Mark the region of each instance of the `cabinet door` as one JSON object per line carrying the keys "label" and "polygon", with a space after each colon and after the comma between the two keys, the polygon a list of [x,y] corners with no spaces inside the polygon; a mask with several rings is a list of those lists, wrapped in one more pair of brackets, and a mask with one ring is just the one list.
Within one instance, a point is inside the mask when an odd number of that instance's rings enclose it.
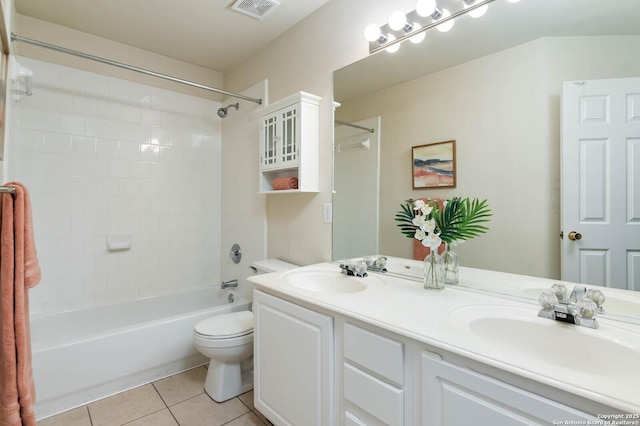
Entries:
{"label": "cabinet door", "polygon": [[426,426],[457,426],[480,425],[502,426],[568,424],[564,421],[585,421],[577,424],[587,424],[587,420],[597,421],[597,418],[559,403],[467,369],[437,359],[437,355],[425,352],[421,357],[422,375],[422,393],[421,397],[422,415],[422,424]]}
{"label": "cabinet door", "polygon": [[277,167],[278,151],[277,147],[280,140],[278,121],[279,114],[277,112],[261,118],[261,134],[260,153],[261,169],[268,169]]}
{"label": "cabinet door", "polygon": [[278,111],[279,131],[278,161],[281,167],[289,167],[299,164],[299,155],[298,155],[300,139],[299,128],[299,104],[296,104]]}
{"label": "cabinet door", "polygon": [[318,313],[259,291],[255,291],[253,308],[254,316],[254,400],[256,408],[276,425],[331,425],[333,416],[333,321],[331,317]]}

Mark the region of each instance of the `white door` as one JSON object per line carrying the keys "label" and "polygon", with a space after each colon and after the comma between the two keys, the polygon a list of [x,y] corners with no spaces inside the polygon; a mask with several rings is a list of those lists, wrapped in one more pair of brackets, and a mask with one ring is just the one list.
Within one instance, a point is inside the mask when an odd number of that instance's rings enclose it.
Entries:
{"label": "white door", "polygon": [[640,291],[640,78],[620,79],[567,82],[563,84],[562,116],[562,230],[563,280]]}

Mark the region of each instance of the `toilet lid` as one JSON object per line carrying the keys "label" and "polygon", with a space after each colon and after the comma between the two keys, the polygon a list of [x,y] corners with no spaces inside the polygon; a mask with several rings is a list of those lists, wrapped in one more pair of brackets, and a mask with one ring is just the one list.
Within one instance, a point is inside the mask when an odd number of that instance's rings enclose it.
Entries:
{"label": "toilet lid", "polygon": [[214,337],[222,337],[227,338],[247,334],[253,331],[253,315],[251,311],[241,311],[227,314],[217,315],[206,319],[196,324],[195,328],[195,332],[204,335]]}

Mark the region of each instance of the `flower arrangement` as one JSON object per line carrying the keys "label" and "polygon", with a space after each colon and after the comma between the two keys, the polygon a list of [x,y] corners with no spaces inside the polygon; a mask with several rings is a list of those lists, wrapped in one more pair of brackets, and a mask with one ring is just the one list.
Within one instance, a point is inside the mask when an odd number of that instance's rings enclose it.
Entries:
{"label": "flower arrangement", "polygon": [[[460,243],[484,233],[489,229],[482,224],[488,222],[491,213],[486,200],[463,198],[455,197],[440,203],[436,200],[413,200],[401,205],[401,210],[394,216],[402,233],[409,238],[414,238],[430,249],[430,253],[425,259],[425,288],[436,289],[443,289],[445,282],[453,284],[458,283],[458,256],[450,250],[450,246]],[[446,243],[446,251],[444,260],[436,253],[442,242]]]}
{"label": "flower arrangement", "polygon": [[486,232],[488,228],[482,224],[488,222],[491,215],[491,211],[488,206],[487,200],[483,200],[455,197],[443,202],[441,206],[437,200],[430,199],[424,200],[410,200],[405,204],[401,204],[401,210],[396,214],[395,219],[403,234],[409,238],[419,239],[425,247],[435,250],[444,242],[450,244],[457,244],[478,236]]}

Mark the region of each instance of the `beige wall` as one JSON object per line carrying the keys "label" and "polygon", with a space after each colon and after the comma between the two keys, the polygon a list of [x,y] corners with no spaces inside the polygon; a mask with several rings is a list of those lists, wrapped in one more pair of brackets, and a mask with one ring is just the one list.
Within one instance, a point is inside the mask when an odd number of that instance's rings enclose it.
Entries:
{"label": "beige wall", "polygon": [[[178,78],[221,89],[223,85],[223,74],[210,69],[190,64],[82,32],[19,14],[15,14],[14,32],[20,36],[41,41],[74,50]],[[218,101],[223,99],[221,95],[173,82],[104,64],[18,42],[12,42],[12,53],[62,65],[119,78]]]}
{"label": "beige wall", "polygon": [[[368,44],[363,36],[363,28],[371,22],[384,22],[390,12],[390,3],[366,0],[335,0],[328,3],[238,67],[225,74],[225,89],[232,91],[241,90],[264,78],[269,80],[269,99],[274,101],[297,91],[303,90],[322,97],[320,117],[320,194],[276,194],[268,196],[267,204],[268,226],[268,255],[301,264],[331,260],[331,225],[323,223],[323,204],[332,200],[332,137],[333,133],[332,76],[333,71],[368,56]],[[398,9],[411,10],[415,7],[415,1],[393,1],[393,6]]]}
{"label": "beige wall", "polygon": [[[640,47],[640,37],[543,38],[344,103],[337,112],[338,118],[350,121],[380,115],[382,123],[381,162],[381,253],[412,257],[412,242],[401,235],[392,218],[406,198],[468,196],[488,199],[494,216],[488,233],[457,248],[463,265],[560,279],[560,99],[562,82],[569,80],[640,76],[640,58],[627,55]],[[457,140],[457,187],[452,189],[412,190],[410,167],[412,146],[453,139]]]}

